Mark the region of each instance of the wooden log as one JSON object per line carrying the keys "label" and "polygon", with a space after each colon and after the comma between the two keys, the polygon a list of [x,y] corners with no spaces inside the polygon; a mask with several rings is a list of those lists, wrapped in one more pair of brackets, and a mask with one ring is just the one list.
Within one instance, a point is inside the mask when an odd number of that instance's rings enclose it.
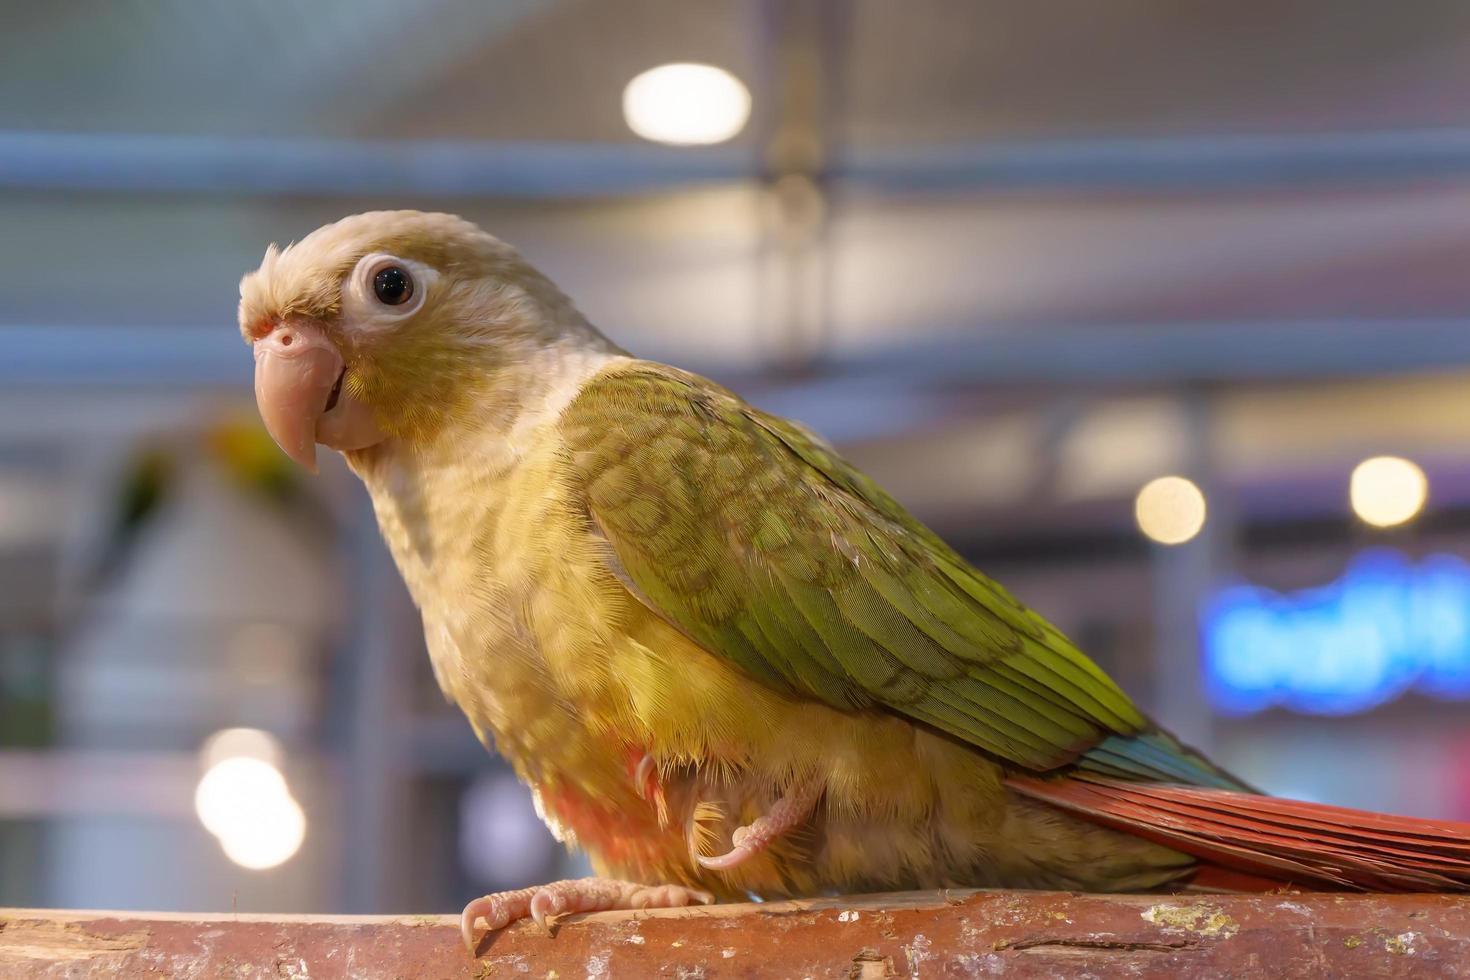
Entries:
{"label": "wooden log", "polygon": [[621,978],[809,977],[813,978],[1028,977],[1233,978],[1246,977],[1470,977],[1470,897],[1442,895],[1347,895],[1304,893],[1269,895],[1110,896],[1036,892],[947,891],[568,917],[549,934],[525,922],[483,939],[474,960],[463,950],[454,916],[357,917],[150,914],[0,909],[0,977],[13,980],[85,977],[282,978]]}

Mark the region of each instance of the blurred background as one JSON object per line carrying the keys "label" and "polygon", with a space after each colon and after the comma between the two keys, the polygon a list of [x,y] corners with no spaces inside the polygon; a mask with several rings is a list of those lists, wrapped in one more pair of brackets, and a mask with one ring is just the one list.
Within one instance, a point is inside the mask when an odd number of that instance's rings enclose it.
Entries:
{"label": "blurred background", "polygon": [[0,905],[263,911],[448,912],[479,893],[580,872],[537,822],[528,796],[436,691],[415,614],[380,543],[363,493],[334,455],[316,480],[293,471],[259,430],[234,310],[238,279],[264,251],[350,212],[388,206],[456,211],[519,246],[624,347],[705,373],[822,432],[966,554],[1063,627],[1159,719],[1248,779],[1286,796],[1470,820],[1470,6],[1302,0],[1266,4],[963,0],[532,0],[528,2],[115,0],[34,5],[4,0],[0,57]]}

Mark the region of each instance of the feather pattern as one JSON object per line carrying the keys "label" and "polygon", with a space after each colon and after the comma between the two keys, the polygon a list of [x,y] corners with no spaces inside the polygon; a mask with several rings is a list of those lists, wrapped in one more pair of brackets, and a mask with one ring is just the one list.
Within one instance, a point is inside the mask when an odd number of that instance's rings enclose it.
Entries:
{"label": "feather pattern", "polygon": [[1318,887],[1383,891],[1465,890],[1470,887],[1470,824],[1425,820],[1223,790],[1126,782],[1111,778],[1087,775],[1057,779],[1014,776],[1007,783],[1020,793],[1113,827],[1162,843],[1225,868]]}
{"label": "feather pattern", "polygon": [[1005,762],[1042,772],[1075,763],[1104,772],[1239,787],[1238,783],[1152,728],[1117,686],[1056,630],[978,572],[862,474],[799,426],[755,410],[709,381],[660,365],[635,361],[588,384],[561,417],[561,432],[586,493],[591,520],[610,546],[609,565],[641,601],[698,643],[781,691],[847,709],[877,705],[951,735]]}

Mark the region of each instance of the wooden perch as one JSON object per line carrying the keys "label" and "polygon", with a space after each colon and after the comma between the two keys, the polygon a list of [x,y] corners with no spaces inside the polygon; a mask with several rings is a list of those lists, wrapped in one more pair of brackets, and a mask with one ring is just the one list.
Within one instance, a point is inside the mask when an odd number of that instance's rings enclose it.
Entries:
{"label": "wooden perch", "polygon": [[554,937],[525,922],[483,941],[473,962],[460,944],[456,918],[445,916],[363,917],[144,914],[0,909],[0,976],[10,980],[91,976],[201,978],[531,978],[908,977],[1293,977],[1470,977],[1470,896],[1420,895],[1100,896],[1057,893],[950,891],[571,917],[558,924]]}

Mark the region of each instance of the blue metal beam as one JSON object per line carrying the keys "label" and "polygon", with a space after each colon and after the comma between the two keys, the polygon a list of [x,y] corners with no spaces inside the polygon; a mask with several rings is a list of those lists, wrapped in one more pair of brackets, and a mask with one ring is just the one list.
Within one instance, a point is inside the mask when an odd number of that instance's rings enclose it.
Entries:
{"label": "blue metal beam", "polygon": [[16,132],[0,132],[0,189],[167,193],[186,192],[237,195],[298,195],[347,196],[406,193],[453,197],[555,198],[631,195],[686,185],[741,180],[754,173],[753,151],[730,148],[682,150],[639,144],[596,144],[442,141],[385,141],[369,142]]}
{"label": "blue metal beam", "polygon": [[1214,382],[1312,379],[1432,371],[1470,366],[1470,318],[1416,318],[1397,320],[1258,320],[1203,322],[1033,324],[1004,328],[971,326],[936,332],[936,340],[905,342],[900,349],[882,349],[838,358],[835,363],[845,377],[876,375],[937,382],[1145,383]]}
{"label": "blue metal beam", "polygon": [[230,322],[210,327],[119,327],[51,325],[42,326],[12,325],[0,326],[0,390],[27,387],[164,387],[239,386],[243,393],[251,390],[253,365],[248,348]]}
{"label": "blue metal beam", "polygon": [[[0,131],[0,190],[38,190],[344,196],[394,193],[453,197],[566,198],[644,194],[683,186],[753,179],[760,172],[756,152],[748,147],[672,148],[640,144],[441,141],[332,141],[55,133]],[[850,148],[831,164],[831,178],[880,191],[1227,189],[1260,186],[1470,178],[1470,129],[1438,129],[1334,134],[1295,134],[977,143],[930,147]]]}
{"label": "blue metal beam", "polygon": [[1470,129],[1441,128],[1421,130],[1097,139],[975,143],[927,147],[877,148],[851,152],[837,165],[842,177],[883,190],[1058,189],[1191,190],[1470,177]]}
{"label": "blue metal beam", "polygon": [[[1335,321],[1251,321],[1210,323],[1033,325],[1007,329],[975,326],[926,341],[905,338],[902,343],[824,359],[812,379],[780,383],[767,374],[711,363],[684,365],[745,387],[837,399],[872,386],[951,383],[1168,383],[1312,379],[1430,371],[1470,367],[1470,319],[1437,319]],[[85,385],[158,386],[250,385],[252,366],[249,353],[231,323],[205,327],[0,326],[0,387]],[[642,349],[641,354],[658,358],[658,349]]]}

